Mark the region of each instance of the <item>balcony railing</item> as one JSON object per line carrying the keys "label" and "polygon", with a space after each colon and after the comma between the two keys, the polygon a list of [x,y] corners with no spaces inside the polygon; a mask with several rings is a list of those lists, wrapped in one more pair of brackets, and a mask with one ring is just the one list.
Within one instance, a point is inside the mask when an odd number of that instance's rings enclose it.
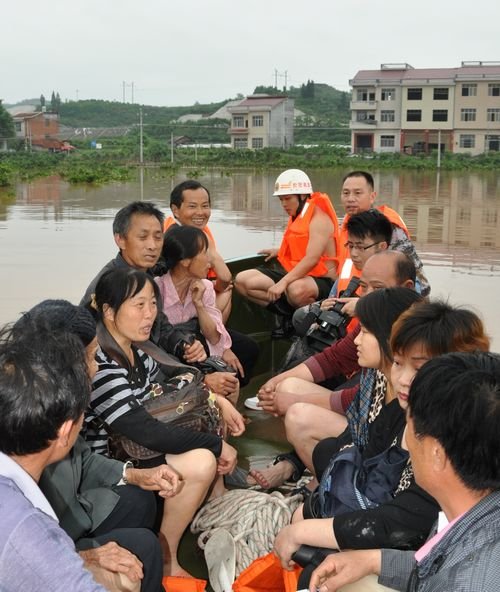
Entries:
{"label": "balcony railing", "polygon": [[353,110],[375,110],[377,107],[377,101],[364,101],[354,100],[350,102],[350,109]]}

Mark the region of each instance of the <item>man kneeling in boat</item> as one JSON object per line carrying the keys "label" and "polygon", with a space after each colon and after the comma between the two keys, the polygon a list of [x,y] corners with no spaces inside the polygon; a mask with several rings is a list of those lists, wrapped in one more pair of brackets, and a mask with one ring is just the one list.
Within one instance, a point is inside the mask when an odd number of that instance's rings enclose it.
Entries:
{"label": "man kneeling in boat", "polygon": [[253,302],[266,307],[273,312],[285,316],[291,315],[296,308],[327,297],[337,274],[336,246],[335,237],[338,233],[338,220],[332,204],[328,196],[324,193],[314,192],[309,177],[301,170],[291,169],[284,172],[277,178],[274,195],[279,198],[284,209],[289,216],[288,224],[279,249],[269,248],[258,252],[266,256],[265,262],[277,257],[277,263],[272,267],[264,266],[240,272],[235,279],[235,288],[244,296]]}

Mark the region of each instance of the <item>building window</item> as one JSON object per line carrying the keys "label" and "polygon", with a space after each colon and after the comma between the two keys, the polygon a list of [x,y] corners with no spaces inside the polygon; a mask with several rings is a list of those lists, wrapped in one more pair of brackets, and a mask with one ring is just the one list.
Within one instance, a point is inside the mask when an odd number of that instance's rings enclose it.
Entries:
{"label": "building window", "polygon": [[448,110],[442,110],[438,109],[440,110],[433,110],[432,120],[435,122],[444,122],[448,121]]}
{"label": "building window", "polygon": [[500,120],[500,109],[496,108],[488,108],[487,111],[487,121],[490,122],[499,122]]}
{"label": "building window", "polygon": [[393,88],[382,88],[381,91],[381,100],[384,101],[391,101],[395,100],[395,89]]}
{"label": "building window", "polygon": [[357,111],[356,114],[356,121],[361,122],[372,122],[376,119],[374,113],[369,112],[365,111]]}
{"label": "building window", "polygon": [[252,148],[254,149],[258,149],[263,148],[263,138],[258,137],[256,138],[252,138]]}
{"label": "building window", "polygon": [[261,115],[255,115],[253,116],[252,117],[252,126],[255,127],[263,127],[263,116]]}
{"label": "building window", "polygon": [[380,146],[383,147],[394,147],[395,145],[395,136],[393,135],[381,135],[381,139]]}
{"label": "building window", "polygon": [[21,132],[22,130],[22,122],[18,121],[16,121],[15,124],[15,131],[17,132]]}
{"label": "building window", "polygon": [[45,127],[49,127],[50,125],[50,119],[47,117],[44,118]]}
{"label": "building window", "polygon": [[367,91],[369,90],[365,88],[363,89],[358,89],[357,92],[357,101],[366,102],[371,101],[375,101],[375,92],[371,91]]}
{"label": "building window", "polygon": [[422,100],[422,88],[408,88],[407,91],[407,99],[410,100]]}
{"label": "building window", "polygon": [[447,88],[441,88],[437,87],[433,89],[433,99],[436,100],[448,100],[449,96],[449,89]]}
{"label": "building window", "polygon": [[475,148],[475,135],[471,134],[462,134],[461,133],[459,142],[460,148]]}
{"label": "building window", "polygon": [[491,96],[500,97],[500,84],[496,83],[491,83],[489,84],[488,85],[488,96]]}
{"label": "building window", "polygon": [[477,96],[477,84],[462,84],[462,95],[463,97],[470,96]]}
{"label": "building window", "polygon": [[408,109],[410,110],[407,110],[407,116],[406,118],[408,122],[420,122],[421,120],[421,110],[412,109]]}
{"label": "building window", "polygon": [[467,122],[471,122],[476,121],[476,109],[470,108],[464,108],[466,109],[461,109],[461,121]]}
{"label": "building window", "polygon": [[248,148],[248,143],[247,138],[234,138],[234,143],[233,145],[235,149],[239,149]]}
{"label": "building window", "polygon": [[381,113],[381,122],[394,122],[395,120],[395,114],[394,110],[382,110]]}
{"label": "building window", "polygon": [[234,116],[233,119],[233,127],[237,128],[241,128],[245,127],[244,124],[244,117],[242,116]]}

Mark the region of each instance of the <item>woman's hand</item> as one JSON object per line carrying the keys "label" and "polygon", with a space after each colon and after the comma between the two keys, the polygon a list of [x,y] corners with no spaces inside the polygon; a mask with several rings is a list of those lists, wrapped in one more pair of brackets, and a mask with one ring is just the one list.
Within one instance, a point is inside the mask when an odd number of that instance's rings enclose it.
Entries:
{"label": "woman's hand", "polygon": [[189,364],[197,362],[203,362],[207,357],[206,352],[201,342],[197,339],[191,344],[186,344],[184,351],[183,358],[185,362]]}
{"label": "woman's hand", "polygon": [[196,307],[203,306],[202,298],[206,288],[202,280],[196,279],[191,282],[190,286],[190,290],[193,303]]}
{"label": "woman's hand", "polygon": [[276,283],[267,290],[267,296],[270,302],[273,302],[279,299],[281,295],[285,292],[288,285],[288,282],[283,278]]}
{"label": "woman's hand", "polygon": [[233,472],[236,466],[237,460],[237,452],[235,448],[223,441],[221,453],[218,459],[217,464],[217,474],[222,475],[228,474]]}
{"label": "woman's hand", "polygon": [[228,430],[229,435],[235,436],[239,436],[245,432],[245,424],[243,416],[237,410],[231,402],[221,395],[216,395],[217,402],[222,413],[223,418]]}

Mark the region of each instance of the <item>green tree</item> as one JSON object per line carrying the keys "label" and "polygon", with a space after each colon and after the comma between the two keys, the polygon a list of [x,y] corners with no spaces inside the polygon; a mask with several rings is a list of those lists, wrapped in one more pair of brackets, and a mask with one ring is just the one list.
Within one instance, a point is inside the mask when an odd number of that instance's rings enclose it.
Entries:
{"label": "green tree", "polygon": [[40,99],[40,106],[43,108],[46,104],[46,100],[43,94],[41,94]]}
{"label": "green tree", "polygon": [[0,99],[0,149],[6,145],[6,140],[15,136],[14,125],[13,119],[9,113],[5,109],[2,105],[2,101]]}

